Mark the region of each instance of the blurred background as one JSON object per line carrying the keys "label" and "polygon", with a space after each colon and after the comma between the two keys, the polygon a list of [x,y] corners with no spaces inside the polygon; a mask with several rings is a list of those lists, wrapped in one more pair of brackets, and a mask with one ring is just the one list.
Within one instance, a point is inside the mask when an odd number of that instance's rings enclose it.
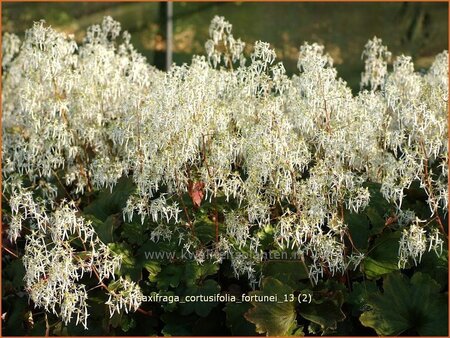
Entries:
{"label": "blurred background", "polygon": [[[289,74],[295,73],[299,47],[304,41],[315,42],[325,45],[326,50],[333,58],[340,76],[355,90],[359,89],[360,74],[363,69],[361,54],[367,40],[375,35],[383,40],[394,56],[404,54],[413,56],[417,70],[425,69],[430,66],[436,54],[448,48],[448,3],[411,2],[399,3],[297,3],[191,2],[175,2],[173,6],[173,61],[179,64],[190,61],[193,54],[204,54],[204,43],[208,37],[209,22],[216,15],[222,15],[233,24],[233,34],[235,38],[239,37],[248,44],[248,52],[256,39],[268,42],[276,49],[278,59],[283,62]],[[21,36],[36,21],[42,19],[57,30],[75,34],[77,41],[81,42],[87,27],[93,24],[101,23],[103,16],[109,15],[120,22],[123,28],[132,34],[132,42],[139,51],[146,56],[149,62],[161,69],[165,67],[167,4],[158,2],[144,3],[122,3],[118,2],[104,3],[67,2],[65,3],[2,3],[2,32],[12,32]]]}

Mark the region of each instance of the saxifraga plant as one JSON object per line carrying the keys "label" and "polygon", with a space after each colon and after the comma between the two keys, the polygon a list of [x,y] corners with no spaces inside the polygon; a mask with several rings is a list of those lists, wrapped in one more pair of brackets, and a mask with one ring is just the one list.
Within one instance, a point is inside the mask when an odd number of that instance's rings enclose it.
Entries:
{"label": "saxifraga plant", "polygon": [[[81,279],[89,274],[107,293],[111,313],[138,310],[142,293],[138,284],[120,275],[121,257],[100,240],[91,221],[81,215],[83,197],[105,187],[112,189],[123,176],[131,178],[136,188],[122,211],[124,220],[154,223],[151,236],[154,241],[172,241],[192,253],[198,264],[202,264],[209,252],[218,264],[226,257],[232,257],[231,265],[237,277],[245,275],[254,287],[263,278],[260,270],[264,249],[260,237],[268,233],[273,234],[272,249],[293,251],[306,267],[312,284],[325,277],[344,274],[348,269],[357,269],[368,253],[354,246],[344,215],[362,212],[372,199],[366,183],[376,183],[387,202],[393,205],[389,226],[402,230],[397,261],[400,268],[419,263],[424,252],[433,250],[440,255],[446,235],[442,219],[447,213],[448,146],[447,141],[448,52],[441,52],[425,74],[415,72],[411,57],[402,55],[393,60],[392,70],[387,70],[392,55],[377,37],[369,41],[364,49],[365,66],[359,94],[354,95],[333,66],[333,61],[321,45],[304,43],[300,48],[297,74],[290,78],[268,43],[257,41],[249,58],[244,56],[245,43],[233,37],[231,24],[221,17],[215,17],[211,23],[205,56],[194,56],[190,65],[173,65],[167,73],[149,65],[130,43],[130,36],[109,16],[101,24],[90,27],[82,44],[78,45],[72,38],[37,21],[21,41],[14,35],[6,33],[3,38],[2,142],[3,218],[9,240],[14,242],[23,235],[26,239],[23,259],[26,290],[34,305],[59,316],[66,323],[73,320],[88,328],[88,290]],[[190,193],[196,209],[205,199],[215,205],[215,240],[205,244],[196,237],[194,212],[184,204],[182,195]],[[421,220],[415,211],[404,207],[405,191],[415,182],[426,195],[430,217]],[[217,207],[217,198],[224,198],[233,206],[225,210]],[[60,198],[59,186],[65,187],[65,199]]]}

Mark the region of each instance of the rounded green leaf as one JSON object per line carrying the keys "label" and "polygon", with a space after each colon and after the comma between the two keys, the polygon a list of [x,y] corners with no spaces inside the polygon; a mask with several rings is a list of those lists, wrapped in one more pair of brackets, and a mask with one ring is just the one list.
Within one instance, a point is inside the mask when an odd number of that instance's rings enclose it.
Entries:
{"label": "rounded green leaf", "polygon": [[289,334],[296,324],[296,319],[295,302],[284,302],[284,295],[289,295],[293,293],[293,289],[289,286],[276,279],[271,277],[268,277],[263,280],[261,291],[254,291],[249,293],[249,295],[268,296],[277,296],[278,300],[277,302],[250,302],[254,307],[245,313],[245,318],[256,325],[256,331],[259,333],[266,333],[270,336],[283,336]]}
{"label": "rounded green leaf", "polygon": [[398,264],[398,253],[400,236],[401,236],[400,232],[385,233],[377,239],[374,244],[369,250],[367,257],[363,260],[363,268],[367,277],[372,278],[377,278],[391,272],[399,269]]}
{"label": "rounded green leaf", "polygon": [[368,303],[372,309],[363,313],[360,317],[361,323],[365,326],[373,328],[380,335],[398,335],[402,334],[413,335],[429,335],[448,336],[448,316],[447,297],[443,294],[439,293],[440,285],[426,274],[418,272],[410,280],[405,276],[397,272],[387,275],[383,284],[384,293],[377,293],[369,296]]}
{"label": "rounded green leaf", "polygon": [[256,335],[256,328],[254,324],[250,322],[245,319],[244,314],[251,308],[251,304],[247,303],[236,303],[230,302],[225,306],[224,310],[226,314],[226,321],[227,325],[230,329],[232,334],[235,335],[253,336]]}

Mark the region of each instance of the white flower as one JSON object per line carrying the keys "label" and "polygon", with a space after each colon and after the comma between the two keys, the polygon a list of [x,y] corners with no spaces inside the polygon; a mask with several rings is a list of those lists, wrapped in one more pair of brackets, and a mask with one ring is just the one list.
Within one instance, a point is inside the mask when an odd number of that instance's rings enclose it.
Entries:
{"label": "white flower", "polygon": [[427,245],[426,231],[418,224],[424,221],[420,221],[417,217],[416,220],[408,229],[404,229],[400,240],[399,253],[399,262],[398,264],[400,268],[404,268],[408,262],[408,258],[412,258],[416,266],[421,261],[423,253],[426,251]]}

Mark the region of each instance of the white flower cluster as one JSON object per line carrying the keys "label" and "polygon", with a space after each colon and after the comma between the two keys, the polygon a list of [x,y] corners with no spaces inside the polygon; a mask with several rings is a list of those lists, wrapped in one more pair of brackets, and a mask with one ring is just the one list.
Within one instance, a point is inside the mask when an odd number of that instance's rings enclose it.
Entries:
{"label": "white flower cluster", "polygon": [[[243,250],[260,253],[259,234],[272,227],[278,248],[290,248],[302,254],[315,281],[325,273],[342,273],[351,265],[358,265],[365,254],[356,250],[344,252],[344,239],[350,236],[343,218],[344,209],[360,213],[371,200],[365,182],[379,182],[383,196],[397,206],[398,214],[410,218],[401,208],[406,189],[416,180],[427,194],[431,214],[439,220],[438,211],[447,213],[448,145],[447,140],[448,52],[439,53],[427,74],[415,73],[411,58],[404,56],[395,58],[392,73],[386,70],[391,54],[377,37],[368,43],[363,54],[366,64],[361,85],[371,87],[354,96],[344,80],[338,78],[331,58],[320,45],[306,43],[300,47],[298,64],[299,74],[288,78],[282,63],[275,63],[276,53],[267,43],[256,41],[248,66],[243,59],[244,43],[232,36],[230,23],[218,16],[213,19],[206,48],[208,57],[194,56],[190,65],[173,66],[167,73],[156,70],[131,46],[129,33],[120,34],[120,24],[107,17],[101,25],[90,28],[83,44],[78,46],[73,39],[46,27],[41,21],[28,31],[23,42],[11,36],[3,40],[3,159],[3,175],[6,179],[16,171],[26,176],[30,182],[50,181],[58,170],[64,170],[66,184],[72,193],[79,194],[102,187],[113,187],[121,176],[131,176],[137,188],[124,210],[124,217],[132,218],[134,213],[159,224],[152,235],[154,240],[173,238],[170,230],[178,227],[193,234],[178,237],[181,245],[196,252],[193,228],[194,215],[183,203],[183,194],[192,193],[193,182],[201,182],[202,194],[211,201],[222,196],[237,203],[239,212],[225,215],[227,231],[220,234],[217,246],[238,253]],[[242,258],[235,253],[233,263],[236,273],[247,272],[252,282],[257,280],[253,264],[257,260]],[[22,220],[16,216],[10,237],[18,238]],[[65,227],[59,226],[55,236],[65,242]],[[420,257],[421,248],[415,247],[407,256]],[[417,235],[408,233],[404,238],[404,244],[415,240]],[[16,210],[29,203],[24,196],[19,204],[13,201]],[[196,199],[204,197],[196,190]]]}
{"label": "white flower cluster", "polygon": [[[91,222],[77,216],[76,203],[63,201],[61,205],[50,212],[34,200],[32,191],[23,187],[17,179],[5,183],[10,192],[11,221],[7,237],[12,241],[16,241],[24,226],[28,227],[29,233],[26,237],[25,253],[22,259],[25,269],[25,287],[36,307],[40,307],[61,317],[64,323],[68,323],[76,317],[76,324],[81,323],[87,330],[88,308],[87,300],[88,294],[85,285],[80,282],[85,274],[96,275],[99,285],[103,285],[104,279],[115,278],[114,273],[120,269],[121,257],[113,253],[97,236]],[[121,307],[136,308],[136,299],[127,299],[124,295]],[[117,283],[125,290],[129,289],[129,283],[121,278]],[[77,247],[76,241],[81,242],[82,248]]]}
{"label": "white flower cluster", "polygon": [[438,230],[434,228],[427,236],[427,232],[424,228],[420,226],[421,220],[416,218],[415,222],[407,229],[404,229],[400,240],[399,251],[399,259],[398,266],[401,268],[405,268],[411,257],[416,265],[421,261],[423,255],[427,250],[428,245],[428,251],[434,250],[437,255],[441,255],[442,254],[444,242]]}
{"label": "white flower cluster", "polygon": [[9,205],[11,209],[11,214],[9,226],[7,230],[8,239],[12,242],[16,242],[17,238],[20,237],[24,222],[29,218],[33,219],[35,227],[44,232],[45,228],[49,221],[48,217],[44,211],[45,209],[45,205],[43,201],[39,202],[35,201],[32,191],[23,188],[22,183],[17,177],[12,176],[4,182],[4,190],[9,189]]}
{"label": "white flower cluster", "polygon": [[127,204],[123,211],[124,221],[126,218],[130,222],[132,221],[134,213],[137,212],[137,214],[141,216],[141,223],[143,224],[146,216],[151,216],[152,221],[156,222],[160,219],[165,219],[167,223],[173,219],[175,223],[179,223],[179,215],[181,211],[178,207],[178,203],[176,202],[172,205],[168,205],[164,193],[159,197],[151,200],[146,196],[132,196],[127,202]]}
{"label": "white flower cluster", "polygon": [[135,283],[126,279],[121,278],[110,287],[111,290],[108,301],[104,304],[108,305],[110,313],[111,318],[116,312],[119,313],[124,310],[127,313],[132,310],[135,311],[139,308],[143,295],[141,291],[139,286]]}
{"label": "white flower cluster", "polygon": [[232,25],[223,17],[215,16],[211,22],[209,29],[209,33],[210,37],[205,44],[206,53],[210,61],[214,68],[222,62],[220,61],[224,61],[225,65],[232,68],[233,63],[239,61],[242,67],[245,63],[245,58],[243,53],[245,48],[245,43],[238,39],[236,40],[231,33]]}
{"label": "white flower cluster", "polygon": [[382,40],[376,37],[372,38],[374,39],[368,41],[362,54],[362,58],[366,57],[365,64],[365,71],[362,75],[361,82],[361,87],[370,86],[371,90],[374,90],[378,88],[383,88],[385,81],[386,77],[388,74],[387,66],[389,61],[391,60],[392,54],[388,51],[387,47],[382,44]]}

